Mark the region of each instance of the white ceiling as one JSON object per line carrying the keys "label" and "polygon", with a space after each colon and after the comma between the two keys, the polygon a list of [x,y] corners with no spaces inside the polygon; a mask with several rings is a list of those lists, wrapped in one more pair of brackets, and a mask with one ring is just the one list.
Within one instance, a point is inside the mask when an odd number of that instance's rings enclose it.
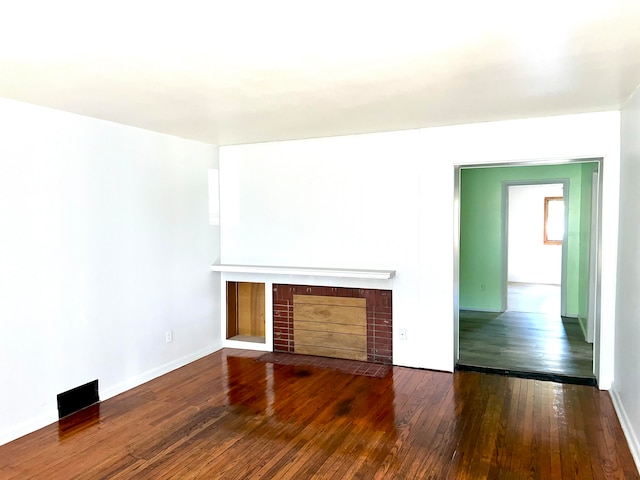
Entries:
{"label": "white ceiling", "polygon": [[102,2],[83,0],[6,0],[0,7],[0,96],[210,143],[231,144],[393,130],[537,116],[619,109],[640,82],[640,0],[542,0],[526,2],[507,0],[374,1],[232,0],[113,0]]}

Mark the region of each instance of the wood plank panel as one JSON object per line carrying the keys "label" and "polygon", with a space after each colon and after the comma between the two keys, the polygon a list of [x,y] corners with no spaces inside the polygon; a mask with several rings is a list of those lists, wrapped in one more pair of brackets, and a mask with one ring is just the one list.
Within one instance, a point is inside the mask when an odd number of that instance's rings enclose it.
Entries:
{"label": "wood plank panel", "polygon": [[355,324],[366,323],[366,308],[345,306],[306,304],[299,304],[294,302],[294,319],[313,321],[350,324]]}
{"label": "wood plank panel", "polygon": [[299,304],[331,305],[337,305],[355,307],[366,308],[366,299],[364,298],[341,297],[329,296],[301,295],[297,295],[293,294],[293,302]]}
{"label": "wood plank panel", "polygon": [[261,283],[238,282],[238,334],[241,335],[265,337],[265,285]]}
{"label": "wood plank panel", "polygon": [[254,360],[264,352],[224,349],[101,403],[96,417],[80,413],[26,436],[0,447],[0,476],[3,480],[96,479],[122,479],[159,480],[173,478],[232,479],[262,478],[267,479],[483,479],[640,479],[608,392],[590,387],[467,372],[446,373],[395,366],[385,379],[340,373],[324,367],[269,365]]}
{"label": "wood plank panel", "polygon": [[366,299],[345,297],[336,297],[293,295],[294,343],[294,353],[367,361]]}
{"label": "wood plank panel", "polygon": [[349,324],[333,323],[329,324],[326,322],[309,321],[296,319],[295,326],[296,330],[309,330],[330,332],[345,333],[357,335],[364,335],[366,338],[366,324]]}
{"label": "wood plank panel", "polygon": [[295,330],[295,347],[304,345],[309,346],[319,345],[324,346],[334,346],[346,350],[362,351],[364,349],[366,354],[366,336],[341,333],[307,330]]}

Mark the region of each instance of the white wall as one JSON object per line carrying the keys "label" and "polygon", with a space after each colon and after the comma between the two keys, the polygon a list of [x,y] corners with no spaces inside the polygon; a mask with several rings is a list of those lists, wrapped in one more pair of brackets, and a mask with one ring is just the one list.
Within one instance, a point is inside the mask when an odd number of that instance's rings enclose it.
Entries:
{"label": "white wall", "polygon": [[[217,147],[7,100],[0,100],[0,324],[1,328],[0,369],[0,444],[57,420],[56,394],[98,378],[102,400],[219,348],[220,342],[219,301],[219,277],[208,270],[211,263],[219,258],[219,227],[208,226],[207,199],[207,169],[217,165]],[[173,330],[174,343],[165,344],[165,330]]]}
{"label": "white wall", "polygon": [[615,360],[615,379],[612,395],[637,464],[640,470],[640,295],[640,191],[638,187],[640,183],[640,90],[635,94],[622,110],[621,119],[621,148],[620,223],[616,331],[615,340],[616,353]]}
{"label": "white wall", "polygon": [[562,245],[544,245],[544,197],[563,197],[563,184],[542,184],[540,185],[515,185],[509,186],[508,206],[508,282],[551,284],[561,285],[562,261]]}
{"label": "white wall", "polygon": [[[225,263],[242,263],[268,265],[311,266],[398,270],[397,277],[391,281],[333,279],[301,277],[263,277],[269,282],[393,289],[394,316],[401,319],[410,317],[420,290],[420,279],[416,265],[421,235],[418,219],[420,198],[419,179],[414,170],[420,159],[420,132],[416,130],[374,135],[355,136],[228,147],[221,147],[220,175],[221,181],[222,258]],[[402,364],[419,362],[408,347],[408,342],[404,342],[395,349],[396,362]],[[408,325],[408,336],[417,340],[423,336],[422,323]],[[451,364],[445,345],[436,358],[441,360],[438,368],[447,369]],[[451,240],[451,229],[438,233]],[[223,279],[240,279],[235,275]]]}
{"label": "white wall", "polygon": [[[394,330],[406,328],[409,340],[401,341],[394,334],[394,364],[450,371],[454,368],[454,306],[455,290],[454,253],[454,177],[456,165],[604,157],[601,324],[601,337],[596,341],[603,351],[597,365],[601,387],[608,388],[612,380],[615,301],[619,151],[619,112],[600,113],[478,124],[378,134],[222,147],[220,153],[222,240],[222,260],[227,263],[397,269],[397,277],[386,284],[393,292]],[[363,280],[360,285],[381,288]],[[294,281],[314,281],[318,279],[295,278]]]}

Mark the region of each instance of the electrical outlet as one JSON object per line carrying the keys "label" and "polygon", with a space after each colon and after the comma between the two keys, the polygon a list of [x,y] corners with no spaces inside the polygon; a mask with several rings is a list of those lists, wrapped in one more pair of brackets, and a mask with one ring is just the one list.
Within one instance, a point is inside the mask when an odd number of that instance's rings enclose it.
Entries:
{"label": "electrical outlet", "polygon": [[483,282],[483,284],[480,284],[480,290],[482,291],[486,291],[486,286]]}
{"label": "electrical outlet", "polygon": [[172,330],[167,330],[165,333],[165,337],[166,343],[171,343],[173,340],[173,334]]}
{"label": "electrical outlet", "polygon": [[400,328],[398,332],[399,334],[399,339],[402,340],[407,340],[407,332],[405,328]]}

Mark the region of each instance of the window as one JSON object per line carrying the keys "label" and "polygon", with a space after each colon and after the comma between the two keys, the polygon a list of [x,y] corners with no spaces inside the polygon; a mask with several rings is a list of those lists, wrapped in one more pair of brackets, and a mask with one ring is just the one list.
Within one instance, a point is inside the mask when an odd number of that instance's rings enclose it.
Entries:
{"label": "window", "polygon": [[544,197],[544,245],[561,245],[564,237],[564,201],[563,197]]}

